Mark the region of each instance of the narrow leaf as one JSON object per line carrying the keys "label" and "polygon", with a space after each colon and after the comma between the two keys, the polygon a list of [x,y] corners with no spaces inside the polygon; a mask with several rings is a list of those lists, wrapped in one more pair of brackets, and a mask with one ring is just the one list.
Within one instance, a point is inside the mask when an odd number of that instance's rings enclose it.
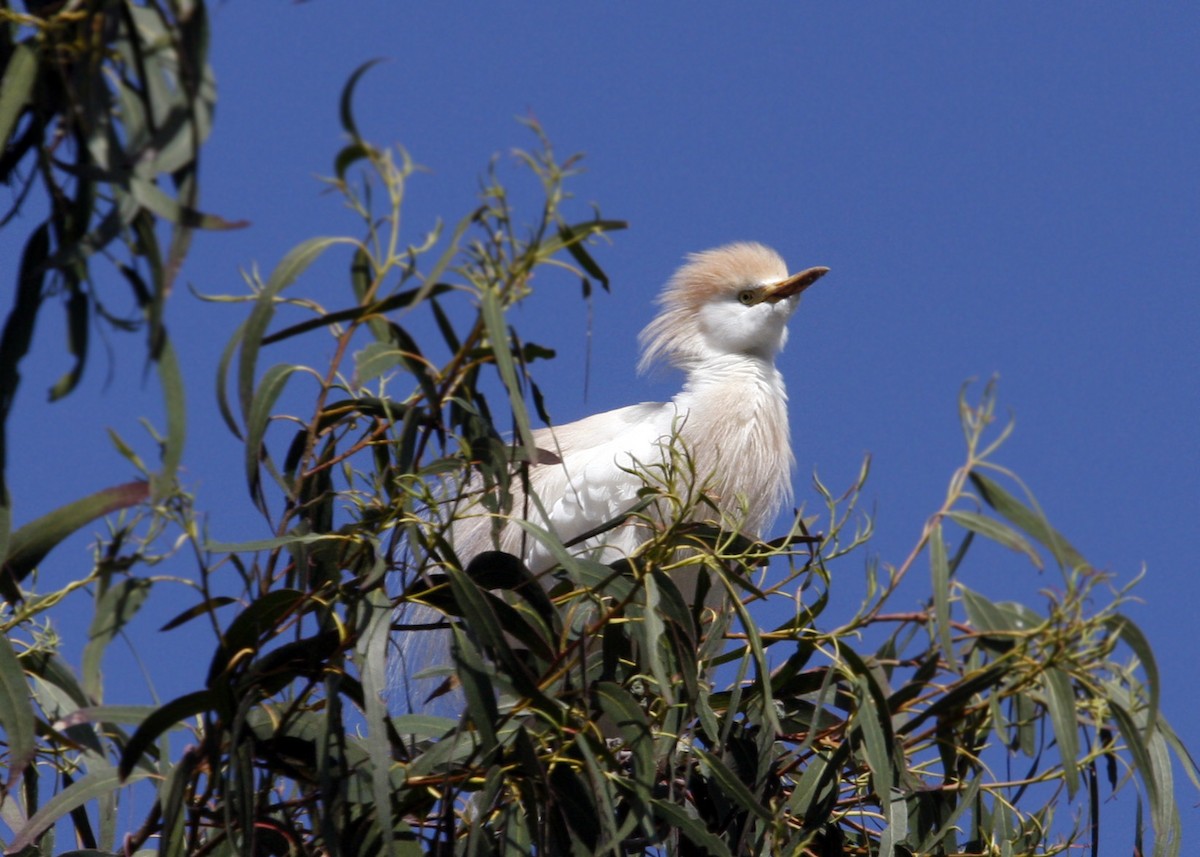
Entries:
{"label": "narrow leaf", "polygon": [[90,304],[87,294],[76,282],[72,284],[71,295],[65,304],[65,311],[67,315],[68,347],[73,360],[72,366],[52,387],[49,394],[50,401],[57,401],[71,392],[77,385],[82,375],[86,360],[89,328]]}
{"label": "narrow leaf", "polygon": [[523,400],[515,362],[510,349],[509,339],[498,294],[494,289],[486,288],[481,291],[480,309],[487,331],[491,352],[508,395],[511,408],[523,448],[530,456],[534,455],[536,448]]}
{"label": "narrow leaf", "polygon": [[35,714],[23,668],[7,636],[0,636],[0,728],[7,744],[5,759],[7,770],[5,790],[10,788],[36,754],[35,731]]}
{"label": "narrow leaf", "polygon": [[994,541],[1019,553],[1025,554],[1039,571],[1044,567],[1041,558],[1027,540],[1014,530],[1001,522],[977,513],[960,510],[951,510],[946,516],[965,528]]}
{"label": "narrow leaf", "polygon": [[143,720],[124,748],[116,776],[131,783],[142,776],[130,776],[133,769],[140,761],[142,756],[164,733],[173,728],[186,718],[198,715],[210,710],[214,707],[215,695],[212,690],[203,690],[187,694],[161,706]]}
{"label": "narrow leaf", "polygon": [[710,832],[700,819],[689,814],[681,807],[662,799],[654,799],[652,803],[655,814],[681,833],[684,837],[697,846],[705,850],[701,852],[715,857],[732,857],[728,847],[720,838]]}
{"label": "narrow leaf", "polygon": [[970,477],[981,497],[997,512],[1047,548],[1061,567],[1072,570],[1086,565],[1086,560],[1064,537],[1053,528],[1042,514],[1029,508],[1007,492],[999,485],[976,471],[972,471]]}
{"label": "narrow leaf", "polygon": [[357,127],[353,112],[353,100],[354,92],[361,78],[374,66],[382,62],[379,57],[362,63],[353,71],[343,88],[340,98],[339,112],[343,129],[358,143],[362,139]]}
{"label": "narrow leaf", "polygon": [[950,569],[941,524],[939,520],[933,526],[929,540],[929,553],[935,620],[938,638],[942,653],[948,665],[955,671],[961,670],[957,655],[954,649],[952,636],[950,598]]}
{"label": "narrow leaf", "polygon": [[267,282],[259,294],[255,305],[240,332],[237,380],[237,393],[244,417],[249,413],[254,392],[258,353],[264,342],[265,333],[274,315],[279,294],[296,281],[313,262],[332,246],[346,244],[357,247],[358,243],[348,238],[323,236],[310,239],[298,245],[288,252],[272,272]]}
{"label": "narrow leaf", "polygon": [[25,525],[12,534],[9,541],[8,554],[4,561],[3,572],[11,581],[18,583],[59,543],[94,519],[120,509],[129,507],[145,501],[149,497],[148,483],[137,481],[102,490],[61,507]]}
{"label": "narrow leaf", "polygon": [[107,589],[97,600],[95,612],[88,634],[88,642],[84,648],[81,666],[83,687],[88,696],[97,701],[101,700],[103,688],[100,666],[104,651],[115,636],[120,633],[140,609],[148,596],[152,585],[150,581],[142,578],[125,578]]}
{"label": "narrow leaf", "polygon": [[19,118],[25,107],[31,103],[31,98],[38,74],[38,64],[37,51],[28,40],[15,46],[3,70],[3,76],[0,80],[0,152],[5,151]]}
{"label": "narrow leaf", "polygon": [[724,794],[743,808],[765,821],[772,821],[773,814],[759,801],[745,784],[725,764],[720,758],[698,746],[693,746],[692,750],[702,761]]}
{"label": "narrow leaf", "polygon": [[[249,408],[246,413],[246,439],[244,449],[244,460],[245,474],[251,498],[265,511],[259,464],[267,455],[263,444],[274,406],[291,376],[303,367],[286,364],[278,364],[271,367],[263,376],[249,403]],[[288,494],[292,495],[292,485],[280,485]]]}
{"label": "narrow leaf", "polygon": [[232,621],[223,636],[222,643],[215,654],[208,675],[207,686],[214,689],[222,685],[233,662],[245,663],[245,652],[257,652],[263,640],[270,639],[279,633],[279,625],[284,619],[306,601],[304,593],[290,589],[279,589],[267,593],[255,600]]}
{"label": "narrow leaf", "polygon": [[1161,689],[1160,675],[1155,656],[1148,640],[1138,626],[1128,617],[1119,614],[1109,617],[1105,624],[1120,637],[1133,651],[1146,673],[1146,682],[1149,698],[1148,709],[1146,713],[1146,734],[1147,740],[1158,725],[1159,702]]}
{"label": "narrow leaf", "polygon": [[41,835],[58,821],[89,802],[108,798],[118,789],[126,785],[130,785],[148,776],[150,772],[140,771],[125,778],[119,775],[116,769],[109,766],[102,766],[78,780],[50,799],[40,810],[30,817],[24,826],[8,844],[7,853],[17,853],[35,844]]}
{"label": "narrow leaf", "polygon": [[1042,684],[1064,772],[1064,777],[1069,796],[1072,800],[1079,786],[1079,772],[1077,762],[1079,751],[1079,743],[1075,696],[1070,676],[1058,668],[1048,667],[1042,675]]}
{"label": "narrow leaf", "polygon": [[162,391],[167,424],[167,429],[162,451],[162,465],[157,477],[156,493],[160,495],[173,488],[182,458],[186,436],[186,414],[185,391],[182,375],[174,347],[164,334],[157,362],[157,367]]}

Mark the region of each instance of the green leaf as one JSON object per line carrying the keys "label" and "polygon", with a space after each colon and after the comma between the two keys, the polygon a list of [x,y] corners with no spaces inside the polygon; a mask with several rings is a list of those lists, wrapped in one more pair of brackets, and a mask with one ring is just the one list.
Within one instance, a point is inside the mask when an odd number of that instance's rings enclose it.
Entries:
{"label": "green leaf", "polygon": [[730,798],[741,807],[764,821],[772,821],[773,814],[761,803],[749,789],[724,763],[720,758],[698,746],[693,746],[692,751],[700,758],[715,782],[719,785],[724,795]]}
{"label": "green leaf", "polygon": [[457,728],[458,724],[457,719],[442,716],[419,714],[408,714],[394,717],[391,721],[396,733],[415,740],[419,740],[444,737]]}
{"label": "green leaf", "polygon": [[230,604],[237,603],[237,599],[230,596],[214,596],[199,603],[177,615],[159,628],[160,632],[165,632],[180,626],[197,617],[211,615],[219,608]]}
{"label": "green leaf", "polygon": [[35,728],[35,714],[23,668],[7,636],[0,636],[0,728],[7,744],[5,759],[7,770],[5,790],[9,789],[36,755]]}
{"label": "green leaf", "polygon": [[381,317],[396,310],[407,309],[427,297],[440,295],[453,290],[448,284],[435,283],[418,289],[412,289],[397,293],[369,305],[329,312],[285,328],[262,338],[262,345],[273,344],[315,330],[343,323],[356,323],[365,319],[374,330],[377,321],[385,330],[381,340],[391,342],[390,329]]}
{"label": "green leaf", "polygon": [[1071,678],[1067,673],[1055,667],[1048,667],[1042,674],[1042,687],[1057,743],[1069,797],[1073,799],[1079,785],[1079,772],[1077,762],[1079,751],[1078,727],[1075,696]]}
{"label": "green leaf", "polygon": [[[499,716],[494,687],[488,669],[477,648],[464,632],[459,624],[455,623],[451,628],[451,652],[466,702],[465,714],[476,729],[481,750],[488,754],[497,747],[499,739],[496,727]],[[448,740],[440,744],[451,744]]]}
{"label": "green leaf", "polygon": [[977,795],[984,779],[981,775],[970,778],[964,789],[960,782],[955,808],[941,823],[938,828],[919,843],[917,853],[928,854],[950,853],[955,850],[954,845],[957,841],[957,834],[960,829],[959,820],[965,812],[975,805]]}
{"label": "green leaf", "polygon": [[890,717],[882,690],[867,671],[854,676],[856,704],[856,715],[852,722],[861,732],[867,765],[871,771],[875,790],[881,802],[887,803],[890,790],[897,782],[894,762],[891,751],[894,741],[890,728],[885,731],[884,723],[890,724]]}
{"label": "green leaf", "polygon": [[[525,623],[516,611],[499,599],[482,589],[460,569],[448,564],[444,570],[450,582],[455,605],[461,613],[465,625],[488,652],[503,668],[503,676],[523,694],[538,701],[541,708],[553,707],[543,696],[525,665],[513,650],[510,638],[523,639],[533,647],[544,648],[545,644],[539,640],[537,633]],[[518,622],[526,627],[514,627]]]}
{"label": "green leaf", "polygon": [[962,600],[969,622],[990,638],[990,642],[1004,648],[1009,648],[1016,643],[1017,639],[1027,637],[1044,624],[1044,620],[1022,605],[1004,602],[1000,603],[995,602],[959,583],[959,590],[962,594]]}
{"label": "green leaf", "polygon": [[572,226],[559,226],[559,237],[571,255],[587,274],[597,280],[606,291],[610,291],[609,277],[593,259],[582,242],[592,235],[627,228],[628,224],[624,221],[609,221],[595,220]]}
{"label": "green leaf", "polygon": [[713,857],[732,857],[728,847],[721,839],[711,833],[699,818],[689,814],[684,808],[662,799],[654,799],[651,803],[656,815],[694,844]]}
{"label": "green leaf", "polygon": [[22,112],[31,102],[31,98],[38,75],[38,53],[29,39],[15,46],[3,70],[3,76],[0,80],[0,153],[6,149]]}
{"label": "green leaf", "polygon": [[491,352],[508,395],[510,405],[522,446],[528,455],[534,456],[536,447],[523,399],[515,361],[511,352],[508,334],[498,293],[492,288],[483,288],[480,294],[480,311],[486,327]]}
{"label": "green leaf", "polygon": [[968,704],[977,695],[987,690],[999,688],[1008,676],[1010,668],[1004,663],[992,665],[982,670],[967,674],[959,681],[955,683],[944,693],[938,695],[930,705],[915,716],[898,727],[897,732],[902,735],[909,734],[928,719],[954,715],[957,709]]}
{"label": "green leaf", "polygon": [[88,634],[88,642],[84,648],[81,666],[83,686],[89,697],[97,701],[102,700],[103,684],[100,666],[104,651],[115,636],[120,633],[140,609],[148,596],[152,585],[151,581],[141,578],[126,578],[113,585],[98,598],[92,622]]}
{"label": "green leaf", "polygon": [[238,397],[244,417],[249,414],[252,405],[259,350],[263,344],[266,330],[274,316],[279,294],[291,285],[330,247],[342,244],[358,247],[358,243],[348,238],[323,236],[307,240],[290,250],[272,272],[267,282],[259,293],[254,307],[237,337],[240,347],[238,358],[237,387]]}
{"label": "green leaf", "polygon": [[49,394],[50,401],[57,401],[71,392],[77,385],[82,375],[87,353],[90,309],[90,303],[86,292],[75,283],[72,288],[70,297],[65,304],[67,319],[69,351],[74,359],[72,367],[52,387]]}
{"label": "green leaf", "polygon": [[1146,738],[1148,739],[1159,723],[1159,705],[1161,689],[1160,675],[1155,656],[1147,638],[1138,626],[1130,619],[1124,615],[1116,614],[1107,618],[1105,624],[1110,630],[1118,635],[1134,652],[1146,674],[1146,684],[1149,696],[1148,709],[1146,713]]}
{"label": "green leaf", "polygon": [[61,507],[25,525],[12,534],[9,541],[8,554],[4,561],[3,570],[10,580],[18,583],[41,562],[48,552],[69,536],[97,518],[117,510],[135,505],[149,499],[148,483],[137,481],[102,490]]}
{"label": "green leaf", "polygon": [[236,230],[249,226],[248,220],[230,221],[216,215],[201,212],[171,197],[150,180],[134,175],[129,177],[129,188],[135,199],[143,206],[159,218],[173,224],[190,229],[196,228],[213,231]]}
{"label": "green leaf", "polygon": [[[365,626],[356,646],[356,650],[361,667],[366,725],[364,744],[371,757],[378,760],[391,758],[392,750],[388,737],[388,713],[384,700],[387,689],[387,651],[390,638],[390,627],[394,608],[386,592],[380,587],[368,593],[364,600]],[[394,788],[388,764],[371,765],[371,787],[377,818],[375,822],[387,846],[386,853],[393,852],[390,832],[393,828],[392,795]]]}
{"label": "green leaf", "polygon": [[182,696],[158,708],[143,720],[124,748],[116,775],[122,780],[134,782],[146,774],[130,775],[134,767],[138,765],[144,753],[165,733],[187,718],[199,715],[214,708],[216,694],[211,690],[201,690]]}
{"label": "green leaf", "polygon": [[932,529],[929,539],[929,552],[935,620],[939,642],[943,656],[951,669],[958,672],[961,668],[953,643],[951,623],[950,592],[950,570],[941,523],[937,520]]}
{"label": "green leaf", "polygon": [[[278,364],[271,367],[263,376],[250,401],[250,406],[245,415],[246,423],[246,438],[244,448],[244,460],[245,474],[251,497],[264,513],[266,513],[265,498],[263,494],[259,464],[261,460],[268,457],[264,444],[265,436],[269,426],[274,406],[291,376],[298,371],[302,371],[304,367],[288,364]],[[292,485],[280,485],[291,497]]]}
{"label": "green leaf", "polygon": [[353,100],[354,92],[361,78],[374,66],[384,61],[380,57],[365,62],[358,66],[350,76],[341,93],[339,112],[342,126],[355,142],[361,143],[362,139],[353,114]]}
{"label": "green leaf", "polygon": [[232,621],[223,635],[221,644],[214,656],[206,683],[211,690],[227,686],[228,672],[238,663],[249,663],[245,653],[258,651],[262,642],[277,635],[281,621],[307,602],[307,596],[302,592],[291,589],[279,589],[264,594],[249,605]]}
{"label": "green leaf", "polygon": [[1109,698],[1109,703],[1111,714],[1124,740],[1133,764],[1144,786],[1151,810],[1151,817],[1156,833],[1153,855],[1177,854],[1179,849],[1179,842],[1177,830],[1178,816],[1174,801],[1170,761],[1162,761],[1167,749],[1161,730],[1147,740],[1146,735],[1126,706],[1117,700]]}
{"label": "green leaf", "polygon": [[1047,548],[1062,568],[1073,570],[1087,565],[1086,560],[1063,536],[1054,529],[1040,512],[1033,511],[1007,492],[999,485],[976,471],[971,471],[970,478],[983,500],[997,512]]}
{"label": "green leaf", "polygon": [[122,786],[130,785],[150,775],[147,771],[140,771],[125,778],[119,775],[116,769],[106,765],[92,771],[55,795],[37,812],[31,816],[8,845],[6,852],[15,854],[35,844],[41,835],[59,820],[92,801],[103,800],[109,797]]}
{"label": "green leaf", "polygon": [[601,710],[615,725],[624,745],[633,754],[634,770],[633,784],[636,796],[642,802],[650,801],[656,772],[653,733],[643,711],[628,691],[613,682],[601,681],[593,687],[594,698]]}
{"label": "green leaf", "polygon": [[156,711],[157,707],[153,705],[94,705],[82,707],[70,714],[67,719],[71,725],[84,722],[93,723],[114,723],[139,724]]}
{"label": "green leaf", "polygon": [[163,497],[173,488],[182,458],[186,436],[186,408],[184,384],[176,353],[170,341],[164,334],[157,364],[167,422],[167,429],[162,451],[162,466],[156,477],[155,494]]}
{"label": "green leaf", "polygon": [[1040,570],[1044,567],[1041,558],[1025,538],[1010,527],[994,519],[975,513],[962,510],[951,510],[946,516],[965,528],[979,534],[1028,557],[1035,567]]}

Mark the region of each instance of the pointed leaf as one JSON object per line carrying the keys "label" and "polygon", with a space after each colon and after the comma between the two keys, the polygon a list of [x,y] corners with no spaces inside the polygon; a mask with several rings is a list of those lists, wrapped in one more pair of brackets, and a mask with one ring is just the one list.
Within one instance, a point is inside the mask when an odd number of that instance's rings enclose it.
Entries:
{"label": "pointed leaf", "polygon": [[1146,737],[1148,738],[1157,726],[1159,721],[1160,676],[1155,656],[1148,640],[1138,626],[1126,616],[1118,614],[1108,618],[1105,623],[1109,629],[1117,634],[1133,651],[1146,673],[1146,682],[1149,698],[1146,716]]}
{"label": "pointed leaf", "polygon": [[361,78],[374,66],[382,62],[382,58],[375,58],[362,63],[354,70],[344,86],[340,98],[340,116],[343,129],[357,142],[362,139],[357,127],[353,112],[353,100],[354,92]]}
{"label": "pointed leaf", "polygon": [[952,510],[946,515],[963,527],[979,534],[1028,557],[1035,567],[1041,570],[1044,566],[1041,558],[1025,538],[1010,527],[996,520],[977,513],[960,510]]}
{"label": "pointed leaf", "polygon": [[232,621],[223,635],[222,642],[214,656],[206,682],[209,688],[216,688],[228,679],[227,672],[235,662],[242,663],[246,652],[257,652],[263,640],[276,636],[281,621],[307,601],[305,593],[290,589],[279,589],[267,593],[255,600]]}
{"label": "pointed leaf", "polygon": [[685,838],[702,849],[704,853],[713,857],[732,857],[728,847],[720,838],[711,833],[700,819],[691,815],[683,808],[665,800],[655,799],[652,803],[655,814],[673,828],[678,830]]}
{"label": "pointed leaf", "polygon": [[[264,374],[250,401],[250,406],[245,415],[246,423],[246,439],[244,449],[244,460],[245,474],[252,499],[265,511],[259,464],[261,459],[267,458],[264,442],[275,404],[285,388],[291,376],[304,367],[288,364],[275,364]],[[282,485],[285,491],[292,493],[290,485]]]}
{"label": "pointed leaf", "polygon": [[3,570],[10,580],[19,583],[59,543],[94,519],[120,509],[129,507],[145,501],[149,497],[148,483],[137,481],[101,490],[89,496],[65,505],[20,528],[10,536],[8,554],[4,561]]}
{"label": "pointed leaf", "polygon": [[1079,741],[1075,694],[1070,676],[1058,668],[1048,667],[1042,675],[1042,686],[1058,747],[1069,797],[1073,799],[1079,785],[1079,772],[1077,762],[1079,751]]}
{"label": "pointed leaf", "polygon": [[31,98],[38,74],[38,62],[37,51],[28,40],[15,46],[3,70],[3,75],[0,79],[0,152],[5,151],[19,118],[25,107],[31,103]]}
{"label": "pointed leaf", "polygon": [[89,328],[90,304],[87,293],[76,285],[64,306],[67,316],[68,338],[69,351],[74,359],[73,365],[52,387],[49,394],[50,401],[57,401],[71,392],[77,385],[82,375],[86,360]]}
{"label": "pointed leaf", "polygon": [[953,643],[951,621],[950,594],[951,594],[950,569],[940,520],[935,522],[929,537],[929,553],[936,631],[943,656],[951,669],[959,672],[961,668]]}
{"label": "pointed leaf", "polygon": [[83,687],[88,696],[97,701],[101,701],[103,688],[100,666],[104,651],[115,636],[122,631],[139,610],[148,596],[152,582],[142,578],[126,578],[111,586],[97,601],[95,612],[88,634],[88,642],[84,648],[81,666]]}
{"label": "pointed leaf", "polygon": [[1061,567],[1071,570],[1087,565],[1086,561],[1068,541],[1050,525],[1043,515],[1030,509],[1006,491],[999,485],[976,471],[972,471],[970,477],[981,497],[996,511],[1047,548]]}
{"label": "pointed leaf", "polygon": [[23,668],[7,636],[0,636],[0,727],[7,745],[5,760],[7,768],[5,790],[9,790],[36,753],[35,732],[35,714]]}
{"label": "pointed leaf", "polygon": [[183,454],[186,435],[186,414],[185,391],[182,375],[174,347],[164,333],[157,362],[157,366],[162,392],[167,424],[167,429],[162,451],[162,466],[156,477],[156,494],[160,496],[173,489]]}
{"label": "pointed leaf", "polygon": [[491,353],[507,392],[513,416],[521,443],[526,453],[532,456],[536,448],[522,395],[522,388],[517,374],[516,363],[511,352],[509,338],[498,293],[493,288],[484,288],[480,295],[480,311],[486,327]]}
{"label": "pointed leaf", "polygon": [[259,293],[255,306],[240,332],[240,343],[237,379],[237,390],[243,416],[249,413],[254,392],[258,353],[264,342],[266,330],[274,316],[278,295],[295,282],[313,262],[332,246],[346,244],[357,247],[358,243],[348,238],[323,236],[310,239],[298,245],[288,252],[272,272],[266,284]]}
{"label": "pointed leaf", "polygon": [[8,845],[7,852],[15,854],[36,843],[40,836],[59,820],[92,801],[107,799],[123,786],[132,784],[150,775],[143,770],[122,779],[115,768],[102,766],[76,781],[53,797],[27,821]]}
{"label": "pointed leaf", "polygon": [[720,758],[698,746],[693,746],[692,750],[702,761],[715,782],[720,786],[724,794],[744,809],[765,821],[773,821],[773,815],[754,795],[749,789],[746,784],[731,771]]}
{"label": "pointed leaf", "polygon": [[213,709],[216,695],[212,690],[201,690],[179,697],[157,709],[143,720],[124,748],[116,775],[122,780],[132,782],[144,775],[131,776],[134,767],[139,764],[142,756],[162,735],[188,717],[192,717]]}

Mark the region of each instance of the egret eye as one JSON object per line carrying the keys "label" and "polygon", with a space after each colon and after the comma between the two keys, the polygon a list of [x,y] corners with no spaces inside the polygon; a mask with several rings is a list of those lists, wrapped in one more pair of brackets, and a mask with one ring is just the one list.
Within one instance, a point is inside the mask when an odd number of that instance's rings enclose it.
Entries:
{"label": "egret eye", "polygon": [[744,305],[749,306],[754,304],[756,300],[756,293],[754,290],[746,289],[739,292],[738,297],[739,302]]}

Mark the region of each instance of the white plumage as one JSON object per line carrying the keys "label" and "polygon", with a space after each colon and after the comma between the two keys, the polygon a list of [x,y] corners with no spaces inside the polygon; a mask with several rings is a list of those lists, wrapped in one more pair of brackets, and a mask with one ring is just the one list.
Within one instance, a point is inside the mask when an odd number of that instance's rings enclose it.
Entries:
{"label": "white plumage", "polygon": [[[792,456],[784,382],[774,363],[787,338],[787,322],[798,305],[801,292],[827,272],[827,268],[813,267],[789,277],[783,260],[772,250],[758,243],[737,243],[691,255],[666,285],[658,301],[659,313],[642,332],[642,372],[662,362],[685,372],[683,388],[670,402],[637,404],[534,432],[539,462],[529,467],[529,484],[535,497],[522,496],[519,479],[513,479],[512,517],[522,516],[565,544],[632,509],[648,472],[662,481],[682,446],[693,467],[676,478],[689,481],[662,486],[679,493],[701,488],[711,497],[723,527],[757,537],[791,496]],[[545,571],[555,563],[547,546],[511,520],[497,524],[478,501],[479,483],[472,483],[454,514],[450,535],[457,557],[464,564],[480,553],[497,548],[521,557],[533,573]],[[395,700],[425,709],[436,679],[420,679],[425,669],[449,662],[448,639],[442,634],[406,633],[399,638],[399,657],[393,666]],[[645,518],[635,518],[571,548],[607,564],[631,554],[650,536]],[[434,609],[410,602],[400,608],[401,624],[422,625],[439,619]],[[676,581],[687,599],[694,595],[694,581]],[[455,703],[441,701],[444,711],[455,713]]]}
{"label": "white plumage", "polygon": [[[644,481],[643,473],[668,459],[673,431],[693,462],[695,479],[711,496],[727,526],[757,537],[791,496],[791,471],[793,464],[784,383],[774,359],[787,341],[787,322],[798,305],[801,292],[829,270],[816,266],[790,277],[778,253],[758,243],[736,243],[691,255],[667,284],[659,300],[660,312],[641,334],[643,372],[662,361],[686,373],[683,388],[670,402],[640,404],[597,414],[566,425],[535,431],[534,439],[546,462],[530,466],[529,483],[539,502],[525,502],[518,492],[512,510],[567,542],[630,509]],[[455,551],[463,562],[483,551],[497,548],[521,556],[534,572],[554,564],[547,548],[511,521],[496,532],[492,519],[475,506],[451,528]],[[586,542],[583,548],[600,561],[611,562],[634,551],[648,536],[643,526],[628,522]]]}

